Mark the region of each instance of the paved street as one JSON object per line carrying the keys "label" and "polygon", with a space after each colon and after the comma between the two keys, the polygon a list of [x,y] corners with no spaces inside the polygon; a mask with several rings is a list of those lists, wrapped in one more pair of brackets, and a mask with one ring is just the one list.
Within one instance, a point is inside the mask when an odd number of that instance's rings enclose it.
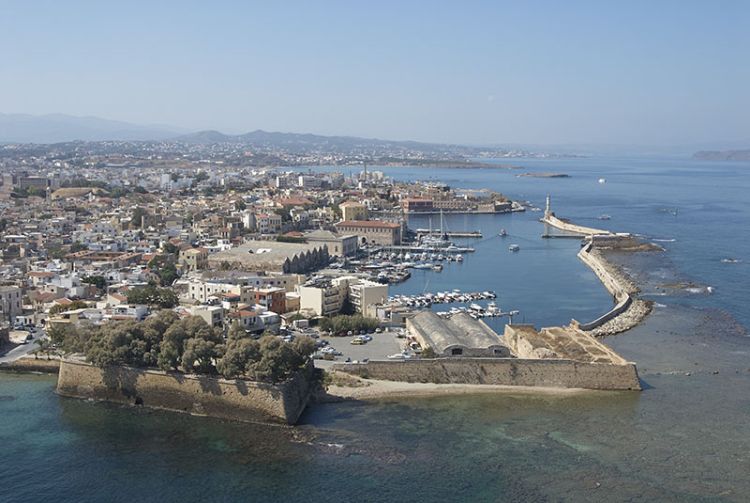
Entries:
{"label": "paved street", "polygon": [[46,333],[40,329],[33,334],[33,339],[24,344],[18,346],[4,355],[0,357],[0,363],[12,362],[28,354],[39,347],[35,342],[38,339]]}
{"label": "paved street", "polygon": [[318,359],[315,360],[315,365],[320,368],[329,368],[333,363],[340,362],[344,362],[348,358],[359,361],[366,358],[373,360],[385,360],[387,356],[401,351],[406,339],[400,339],[396,337],[397,332],[393,331],[369,334],[373,337],[373,340],[363,345],[353,345],[349,343],[354,337],[323,337],[330,342],[331,346],[344,354],[338,357],[333,361]]}

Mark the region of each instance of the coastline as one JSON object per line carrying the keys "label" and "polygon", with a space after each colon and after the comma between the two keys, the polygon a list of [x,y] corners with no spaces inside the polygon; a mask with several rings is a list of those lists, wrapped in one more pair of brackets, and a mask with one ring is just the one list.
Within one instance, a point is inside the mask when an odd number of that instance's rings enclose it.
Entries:
{"label": "coastline", "polygon": [[346,401],[367,401],[394,398],[442,396],[469,395],[493,393],[528,395],[546,395],[560,397],[592,393],[597,393],[601,391],[581,388],[563,388],[501,385],[487,384],[451,384],[419,383],[360,378],[334,370],[330,373],[336,379],[343,379],[340,384],[330,384],[324,392],[315,397],[316,403],[328,403]]}

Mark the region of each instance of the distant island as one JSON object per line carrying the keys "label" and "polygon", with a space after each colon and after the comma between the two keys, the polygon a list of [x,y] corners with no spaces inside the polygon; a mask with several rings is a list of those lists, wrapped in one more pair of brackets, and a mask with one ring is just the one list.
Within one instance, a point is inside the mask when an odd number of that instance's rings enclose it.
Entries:
{"label": "distant island", "polygon": [[723,161],[750,161],[750,149],[744,149],[742,150],[709,151],[700,151],[693,154],[692,158],[700,160]]}
{"label": "distant island", "polygon": [[530,172],[519,174],[518,173],[517,177],[521,177],[544,178],[570,178],[570,175],[563,173],[539,172],[540,173]]}

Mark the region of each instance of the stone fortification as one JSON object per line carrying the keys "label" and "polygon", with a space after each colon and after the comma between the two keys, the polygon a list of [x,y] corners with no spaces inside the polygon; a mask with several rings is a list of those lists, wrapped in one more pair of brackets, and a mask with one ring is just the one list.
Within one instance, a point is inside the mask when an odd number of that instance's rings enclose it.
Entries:
{"label": "stone fortification", "polygon": [[576,388],[600,390],[641,390],[640,383],[635,365],[631,363],[618,364],[577,362],[568,360],[540,359],[531,360],[508,358],[438,358],[401,361],[371,361],[365,364],[342,363],[333,365],[333,370],[339,371],[365,378],[393,381],[416,382],[442,384],[484,384],[518,386],[565,388]]}
{"label": "stone fortification", "polygon": [[285,383],[271,384],[245,380],[227,380],[218,378],[119,366],[99,368],[78,359],[61,360],[57,391],[62,396],[117,402],[233,420],[295,424],[308,403],[311,387],[313,368],[311,362]]}

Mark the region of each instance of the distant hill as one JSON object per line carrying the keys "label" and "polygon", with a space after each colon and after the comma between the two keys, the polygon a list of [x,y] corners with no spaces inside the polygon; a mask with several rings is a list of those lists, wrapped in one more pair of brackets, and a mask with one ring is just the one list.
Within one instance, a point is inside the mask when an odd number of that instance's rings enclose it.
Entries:
{"label": "distant hill", "polygon": [[73,141],[138,140],[162,140],[171,138],[183,132],[179,129],[166,126],[145,126],[94,117],[82,117],[59,114],[42,115],[10,114],[0,114],[0,143],[56,143]]}
{"label": "distant hill", "polygon": [[361,148],[386,147],[395,149],[406,148],[441,152],[455,149],[478,150],[474,147],[417,142],[413,141],[397,141],[345,136],[328,136],[309,134],[273,132],[259,130],[237,135],[229,135],[213,130],[206,130],[179,136],[172,139],[180,142],[197,144],[228,143],[282,147],[289,151],[309,149],[311,147],[323,147],[327,150],[350,150],[354,148]]}
{"label": "distant hill", "polygon": [[701,151],[694,153],[692,157],[695,159],[703,160],[722,161],[750,161],[750,149],[745,149],[741,150],[710,151]]}

